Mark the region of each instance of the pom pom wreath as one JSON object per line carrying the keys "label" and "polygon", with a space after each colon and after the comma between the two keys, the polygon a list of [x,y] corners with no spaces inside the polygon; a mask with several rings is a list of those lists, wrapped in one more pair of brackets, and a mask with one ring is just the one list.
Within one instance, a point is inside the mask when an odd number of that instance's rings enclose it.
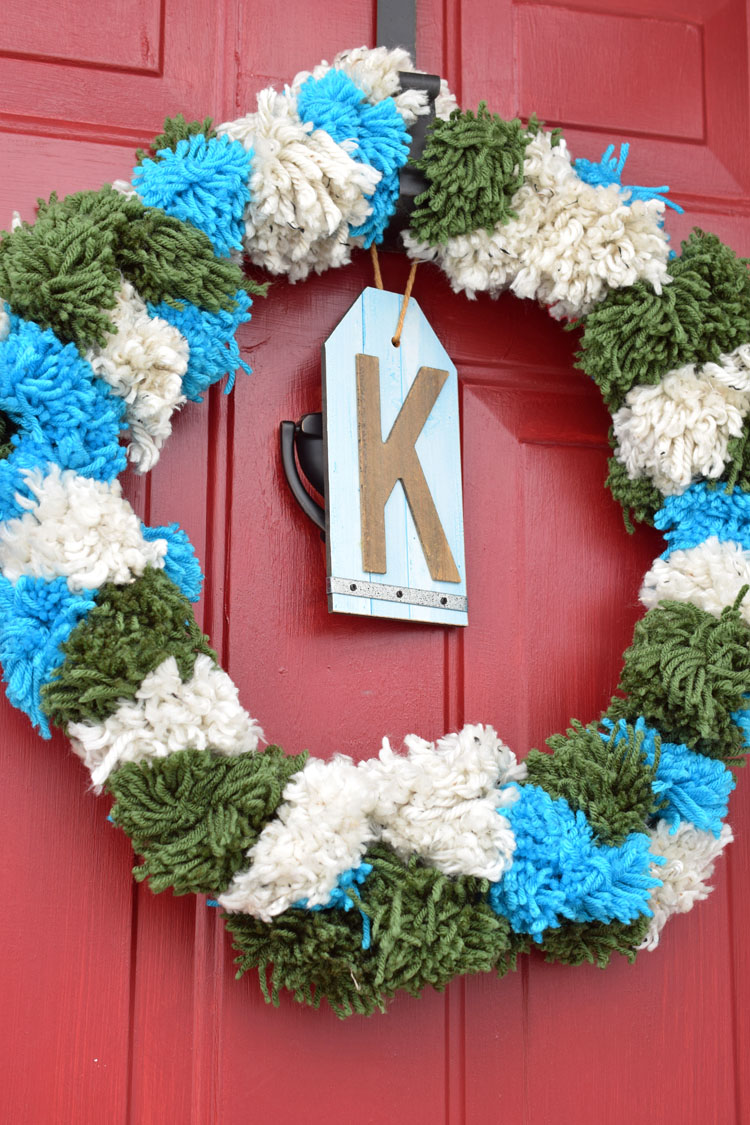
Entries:
{"label": "pom pom wreath", "polygon": [[290,910],[268,925],[247,915],[234,914],[225,917],[238,954],[238,976],[257,966],[265,999],[278,1005],[282,990],[289,990],[296,1000],[317,1008],[325,998],[338,1017],[384,1011],[387,1002],[400,988],[416,997],[428,984],[441,991],[455,975],[497,970],[501,975],[514,965],[513,940],[507,922],[481,900],[488,883],[471,877],[452,878],[422,864],[414,857],[405,865],[386,845],[375,845],[364,858],[373,867],[360,894],[361,908],[370,919],[371,947],[362,951],[362,923],[358,912]]}
{"label": "pom pom wreath", "polygon": [[655,514],[654,525],[663,532],[668,546],[662,557],[667,559],[672,551],[691,549],[714,535],[720,542],[733,541],[745,549],[750,549],[750,493],[739,489],[729,490],[698,481],[680,495],[663,497],[663,505]]}
{"label": "pom pom wreath", "polygon": [[104,383],[95,378],[91,368],[72,344],[63,345],[51,330],[13,316],[10,333],[0,345],[0,408],[11,420],[15,432],[11,439],[14,451],[0,463],[0,518],[7,519],[24,511],[15,493],[30,496],[21,472],[54,462],[62,469],[72,469],[83,476],[109,482],[126,467],[125,449],[119,445],[118,436],[123,426],[124,402],[112,394]]}
{"label": "pom pom wreath", "polygon": [[629,753],[634,734],[640,739],[639,750],[647,765],[656,769],[652,788],[659,802],[659,817],[668,824],[674,832],[683,821],[691,822],[698,830],[707,830],[719,838],[723,820],[727,817],[729,797],[735,786],[734,776],[720,760],[709,758],[690,749],[684,745],[664,742],[656,730],[648,726],[641,716],[631,728],[622,719],[616,724],[606,718],[601,721],[606,730],[598,736],[615,752],[622,750]]}
{"label": "pom pom wreath", "polygon": [[[283,988],[316,1006],[325,995],[339,1015],[380,1009],[398,988],[442,987],[457,973],[510,969],[518,952],[538,948],[550,960],[599,963],[655,945],[665,919],[706,895],[712,863],[732,834],[722,822],[734,780],[726,765],[750,740],[750,605],[749,525],[743,499],[750,483],[750,282],[747,266],[713,236],[694,231],[670,273],[662,188],[622,187],[626,147],[574,168],[564,140],[538,123],[504,122],[481,105],[476,115],[460,113],[443,83],[422,167],[429,181],[403,243],[413,258],[438,261],[456,290],[534,298],[559,319],[587,317],[581,359],[614,408],[617,454],[608,483],[637,514],[663,521],[670,547],[647,577],[641,598],[656,605],[636,629],[617,697],[603,721],[550,738],[551,756],[535,752],[521,765],[490,728],[468,726],[434,744],[410,735],[405,756],[384,747],[371,761],[287,759],[278,748],[256,753],[263,736],[195,624],[186,595],[198,599],[202,574],[189,542],[176,524],[147,530],[126,506],[113,479],[124,464],[119,432],[130,429],[128,455],[142,471],[154,465],[177,407],[242,366],[235,333],[249,317],[251,283],[237,266],[240,239],[252,260],[293,280],[348,262],[353,244],[378,242],[395,205],[410,143],[405,127],[429,109],[424,91],[399,91],[399,70],[413,67],[405,52],[359,48],[258,97],[258,112],[213,132],[210,121],[168,120],[152,154],[140,153],[134,182],[41,203],[35,227],[15,219],[0,245],[0,642],[9,697],[48,735],[50,717],[65,727],[97,790],[107,784],[115,798],[114,815],[144,857],[136,875],[157,890],[209,894],[229,911],[242,971],[257,964],[269,1000]],[[691,484],[700,473],[720,482],[712,494]]]}
{"label": "pom pom wreath", "polygon": [[163,150],[170,150],[175,151],[180,141],[189,140],[200,133],[207,141],[218,136],[213,126],[212,118],[207,117],[202,121],[187,122],[182,113],[165,119],[163,133],[156,136],[150,144],[148,152],[138,148],[136,155],[139,164],[149,158],[157,161],[163,158],[161,154]]}
{"label": "pom pom wreath", "polygon": [[491,231],[496,225],[518,217],[512,205],[513,196],[523,183],[524,153],[530,138],[519,120],[507,121],[487,110],[486,102],[481,102],[476,113],[455,110],[448,121],[437,120],[431,125],[423,155],[416,166],[425,173],[430,186],[415,201],[415,208],[410,221],[410,230],[415,238],[435,244],[480,229]]}
{"label": "pom pom wreath", "polygon": [[174,150],[168,147],[158,150],[159,161],[147,159],[134,171],[133,182],[144,205],[159,208],[182,221],[191,223],[208,236],[217,254],[227,257],[231,249],[242,249],[243,219],[244,208],[250,197],[247,182],[249,178],[252,150],[246,151],[240,143],[225,136],[208,139],[200,133],[178,141]]}
{"label": "pom pom wreath", "polygon": [[193,618],[189,603],[163,571],[148,567],[139,579],[127,586],[106,585],[96,594],[96,606],[62,646],[64,661],[55,671],[55,679],[43,690],[43,707],[58,727],[81,720],[102,721],[115,711],[121,701],[134,698],[145,676],[170,656],[175,658],[183,681],[191,675],[196,654],[200,652],[217,659]]}
{"label": "pom pom wreath", "polygon": [[605,844],[621,844],[629,833],[643,830],[644,823],[659,807],[652,788],[654,780],[653,757],[648,758],[643,747],[644,735],[642,729],[623,726],[622,732],[604,740],[596,727],[577,723],[564,735],[554,735],[546,741],[553,755],[532,750],[526,759],[529,782],[544,789],[553,799],[563,798],[573,811],[583,813],[595,834]]}
{"label": "pom pom wreath", "polygon": [[240,325],[251,320],[250,307],[252,302],[246,291],[238,290],[235,295],[235,308],[231,311],[208,312],[189,302],[183,302],[180,307],[174,307],[168,302],[149,306],[150,315],[162,318],[177,329],[187,339],[189,351],[187,371],[182,380],[182,392],[190,401],[201,402],[205,390],[228,374],[227,393],[232,389],[238,367],[250,375],[251,369],[241,358],[235,334]]}
{"label": "pom pom wreath", "polygon": [[541,942],[544,930],[561,926],[563,918],[575,922],[633,922],[640,914],[648,914],[648,894],[656,881],[649,873],[649,837],[641,832],[633,832],[618,846],[596,845],[591,826],[582,812],[574,812],[563,798],[554,799],[542,788],[529,784],[520,787],[519,799],[506,811],[516,838],[516,848],[510,870],[490,888],[489,901],[494,910],[508,919],[514,932],[532,935],[535,942]]}
{"label": "pom pom wreath", "polygon": [[72,592],[63,577],[48,582],[40,578],[22,576],[15,585],[0,576],[0,661],[3,665],[7,696],[12,705],[24,711],[46,739],[50,737],[49,725],[42,708],[41,690],[50,680],[61,659],[61,648],[79,623],[94,606],[92,590]]}
{"label": "pom pom wreath", "polygon": [[175,894],[220,892],[227,886],[236,870],[244,863],[244,853],[253,845],[267,820],[274,814],[289,778],[304,765],[306,754],[287,757],[279,747],[270,746],[261,754],[249,753],[233,757],[220,757],[210,752],[187,749],[147,763],[124,764],[109,777],[108,788],[115,798],[111,819],[132,838],[134,850],[144,858],[142,864],[133,870],[138,881],[148,879],[151,890],[158,893],[172,886]]}
{"label": "pom pom wreath", "polygon": [[175,657],[169,657],[143,679],[133,700],[120,700],[115,711],[100,723],[72,722],[66,730],[73,748],[90,772],[93,786],[98,790],[114,770],[126,762],[154,761],[183,750],[210,750],[215,754],[235,756],[256,750],[264,732],[240,705],[237,688],[225,672],[206,655],[200,654],[196,657],[191,676],[183,681]]}
{"label": "pom pom wreath", "polygon": [[594,162],[579,157],[574,163],[575,171],[584,182],[597,186],[605,186],[616,185],[623,193],[627,203],[638,199],[646,201],[655,198],[679,213],[683,213],[683,208],[668,198],[665,193],[670,190],[669,186],[649,187],[630,185],[622,185],[621,178],[630,148],[629,143],[621,143],[619,157],[614,156],[615,147],[612,143],[606,149],[599,162]]}
{"label": "pom pom wreath", "polygon": [[742,757],[742,736],[731,718],[732,711],[745,707],[745,695],[750,694],[750,632],[741,617],[738,605],[725,608],[718,619],[693,605],[667,601],[652,609],[636,624],[632,646],[626,651],[619,689],[629,694],[627,699],[614,697],[608,711],[609,717],[636,722],[641,715],[670,742],[682,743],[709,756],[731,761]]}
{"label": "pom pom wreath", "polygon": [[164,569],[167,576],[190,602],[197,603],[200,599],[204,576],[193,546],[187,534],[175,521],[167,525],[150,528],[141,524],[143,536],[147,543],[165,539],[167,548],[164,564]]}
{"label": "pom pom wreath", "polygon": [[311,122],[316,130],[323,130],[349,151],[354,160],[371,166],[381,173],[381,179],[370,199],[372,211],[364,221],[350,230],[353,237],[363,237],[365,247],[382,241],[384,231],[395,208],[399,193],[398,171],[408,160],[410,140],[405,124],[392,99],[388,98],[373,105],[366,101],[362,92],[343,71],[333,68],[318,80],[310,76],[299,88],[297,107],[302,122]]}
{"label": "pom pom wreath", "polygon": [[633,384],[658,383],[666,372],[690,363],[716,362],[723,353],[750,341],[750,276],[745,262],[715,236],[696,229],[682,245],[682,255],[670,264],[671,283],[659,294],[645,280],[612,293],[586,317],[578,360],[582,369],[597,383],[610,409],[617,409]]}

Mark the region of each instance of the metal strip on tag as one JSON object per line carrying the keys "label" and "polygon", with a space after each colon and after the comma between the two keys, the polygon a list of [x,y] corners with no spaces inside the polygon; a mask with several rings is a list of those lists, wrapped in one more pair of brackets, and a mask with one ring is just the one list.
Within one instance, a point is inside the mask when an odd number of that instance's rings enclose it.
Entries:
{"label": "metal strip on tag", "polygon": [[406,603],[441,609],[447,609],[468,612],[468,598],[464,596],[380,583],[365,582],[357,579],[347,579],[335,577],[327,577],[327,594],[335,593],[364,598]]}

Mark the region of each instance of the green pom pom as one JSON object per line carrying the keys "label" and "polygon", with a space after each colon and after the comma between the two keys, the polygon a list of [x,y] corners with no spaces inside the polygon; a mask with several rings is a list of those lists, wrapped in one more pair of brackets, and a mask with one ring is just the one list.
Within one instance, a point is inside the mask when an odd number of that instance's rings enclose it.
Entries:
{"label": "green pom pom", "polygon": [[747,260],[739,258],[715,236],[696,229],[682,247],[682,256],[669,264],[672,280],[658,295],[647,280],[626,288],[613,290],[585,319],[578,364],[599,386],[611,411],[618,408],[633,385],[658,383],[668,371],[686,364],[716,361],[721,353],[730,351],[750,339],[750,277]]}
{"label": "green pom pom", "polygon": [[0,240],[0,291],[15,313],[52,329],[63,342],[75,342],[81,351],[95,344],[103,345],[112,326],[106,311],[114,305],[122,274],[131,280],[144,300],[154,303],[188,301],[215,313],[236,308],[235,293],[246,284],[240,269],[229,260],[216,258],[211,242],[203,232],[155,208],[146,208],[137,198],[126,198],[108,185],[97,192],[81,192],[59,200],[53,195],[48,203],[39,200],[36,223],[23,225]]}
{"label": "green pom pom", "polygon": [[15,313],[54,331],[62,342],[75,342],[84,348],[95,343],[103,344],[111,324],[104,310],[113,307],[120,280],[116,251],[118,227],[123,221],[122,211],[116,200],[123,198],[108,187],[98,192],[80,193],[60,202],[53,193],[48,204],[39,199],[37,220],[33,225],[24,223],[10,234],[4,232],[0,241],[0,291]]}
{"label": "green pom pom", "polygon": [[[650,768],[641,749],[644,733],[627,726],[627,743],[619,731],[614,731],[605,741],[595,725],[585,727],[576,721],[565,735],[557,734],[547,739],[547,744],[554,752],[551,756],[532,749],[526,760],[529,782],[541,786],[553,798],[563,797],[573,810],[583,812],[602,843],[619,846],[630,832],[643,832],[646,820],[659,809],[652,788],[658,761]],[[621,739],[615,748],[615,734]]]}
{"label": "green pom pom", "polygon": [[203,134],[207,140],[217,137],[217,133],[213,126],[212,118],[207,117],[202,121],[196,121],[188,122],[182,114],[178,114],[173,117],[165,118],[163,133],[156,136],[150,143],[148,150],[140,149],[136,151],[137,164],[141,164],[145,159],[162,160],[158,155],[160,150],[169,149],[176,151],[179,141],[188,139],[192,136]]}
{"label": "green pom pom", "polygon": [[243,914],[225,916],[238,953],[239,976],[252,967],[260,968],[260,980],[266,999],[278,1004],[281,990],[289,990],[297,1000],[318,1008],[324,997],[339,1017],[385,1010],[385,1002],[401,989],[416,997],[427,984],[442,990],[455,975],[488,971],[494,967],[501,973],[514,965],[514,945],[507,921],[494,913],[484,900],[489,883],[469,877],[452,878],[422,864],[415,856],[405,865],[387,846],[377,845],[364,858],[373,868],[360,890],[361,899],[356,903],[371,921],[371,947],[362,950],[363,922],[360,911],[290,909],[269,925]]}
{"label": "green pom pom", "polygon": [[742,734],[731,718],[731,712],[746,708],[746,696],[750,691],[750,632],[740,616],[739,605],[748,590],[746,586],[733,606],[725,607],[718,619],[693,604],[666,601],[648,612],[636,626],[632,646],[626,651],[619,689],[629,694],[626,699],[614,697],[607,713],[613,720],[623,718],[632,723],[642,714],[647,723],[657,728],[666,741],[685,744],[708,756],[730,761],[744,759]]}
{"label": "green pom pom", "polygon": [[156,304],[164,300],[177,307],[182,299],[214,313],[224,310],[232,311],[236,306],[235,294],[244,286],[244,277],[239,267],[227,259],[218,258],[208,237],[190,223],[183,222],[156,208],[144,207],[139,204],[140,212],[122,228],[117,247],[118,266],[131,281],[144,300]]}
{"label": "green pom pom", "polygon": [[236,872],[246,865],[246,852],[253,846],[266,822],[276,812],[288,779],[304,765],[307,754],[287,758],[279,747],[271,746],[262,753],[247,753],[228,758],[208,751],[183,750],[161,759],[123,765],[109,777],[108,788],[116,798],[111,814],[114,822],[126,832],[144,863],[133,871],[137,880],[148,879],[151,890],[158,893],[172,886],[175,894],[223,892]]}
{"label": "green pom pom", "polygon": [[517,216],[511,207],[512,196],[522,184],[525,148],[531,138],[518,120],[507,121],[489,112],[483,101],[476,114],[454,110],[448,121],[436,120],[431,127],[423,157],[416,165],[427,177],[430,186],[416,200],[410,226],[411,232],[416,238],[434,245],[481,228],[492,230],[498,222],[505,222]]}
{"label": "green pom pom", "polygon": [[546,961],[574,965],[591,963],[605,969],[615,954],[624,955],[631,964],[635,960],[638,950],[648,931],[650,918],[644,915],[629,925],[618,921],[606,924],[600,922],[588,923],[567,923],[559,928],[546,930],[542,936],[541,950],[545,956]]}
{"label": "green pom pom", "polygon": [[655,514],[663,505],[664,497],[648,478],[631,479],[624,465],[613,456],[608,461],[609,472],[605,482],[615,500],[622,505],[625,527],[631,535],[634,530],[631,518],[638,522],[645,522],[653,527]]}
{"label": "green pom pom", "polygon": [[54,671],[54,680],[42,687],[42,706],[56,725],[63,727],[74,721],[102,721],[116,710],[121,700],[133,699],[144,677],[170,656],[175,657],[181,678],[185,681],[192,675],[196,654],[204,653],[215,659],[214,653],[194,620],[190,603],[163,570],[147,567],[142,576],[130,584],[121,586],[108,583],[96,593],[96,605],[76,627],[62,647],[64,662]]}

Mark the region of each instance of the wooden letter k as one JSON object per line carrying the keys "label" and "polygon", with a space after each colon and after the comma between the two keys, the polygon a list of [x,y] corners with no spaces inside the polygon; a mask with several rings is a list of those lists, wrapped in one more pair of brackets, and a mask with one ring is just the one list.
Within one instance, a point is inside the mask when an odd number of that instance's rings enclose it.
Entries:
{"label": "wooden letter k", "polygon": [[415,444],[448,376],[448,371],[422,366],[412,384],[386,440],[382,439],[381,403],[379,361],[376,357],[358,353],[356,361],[362,558],[364,571],[379,573],[387,572],[385,521],[385,505],[397,481],[401,480],[432,579],[436,581],[460,582],[460,577],[415,448]]}

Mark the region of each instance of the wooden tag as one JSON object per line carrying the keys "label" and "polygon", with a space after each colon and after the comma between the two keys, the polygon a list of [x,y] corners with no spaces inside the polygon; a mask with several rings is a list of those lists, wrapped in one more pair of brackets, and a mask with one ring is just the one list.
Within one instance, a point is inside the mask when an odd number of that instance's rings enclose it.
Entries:
{"label": "wooden tag", "polygon": [[460,625],[468,624],[464,557],[457,371],[414,299],[409,302],[399,347],[391,343],[402,303],[402,295],[368,287],[358,299],[323,346],[324,439],[326,455],[326,528],[329,606],[330,611]]}

